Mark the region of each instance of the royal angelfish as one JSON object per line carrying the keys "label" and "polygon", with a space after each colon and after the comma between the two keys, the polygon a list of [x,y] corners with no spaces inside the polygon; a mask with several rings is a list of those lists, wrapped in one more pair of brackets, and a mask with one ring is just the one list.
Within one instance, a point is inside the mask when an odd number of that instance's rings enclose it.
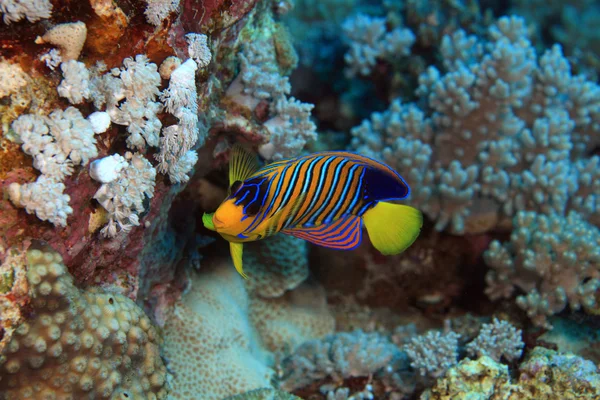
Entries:
{"label": "royal angelfish", "polygon": [[203,214],[203,222],[206,227],[217,232],[230,243],[230,249],[235,268],[245,279],[242,262],[243,243],[262,239],[280,232],[294,236],[324,247],[343,250],[353,249],[361,243],[363,222],[374,247],[386,256],[401,253],[415,241],[419,234],[422,224],[422,213],[416,209],[405,205],[389,203],[385,200],[398,200],[406,198],[410,192],[409,186],[398,173],[387,165],[354,153],[339,151],[322,152],[272,163],[259,169],[257,157],[239,145],[235,145],[231,152],[229,176],[230,187],[228,196],[213,214]]}

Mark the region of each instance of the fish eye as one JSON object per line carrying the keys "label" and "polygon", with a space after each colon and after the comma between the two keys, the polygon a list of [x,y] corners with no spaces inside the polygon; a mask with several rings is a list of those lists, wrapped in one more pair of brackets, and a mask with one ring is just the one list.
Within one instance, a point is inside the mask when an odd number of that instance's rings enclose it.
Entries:
{"label": "fish eye", "polygon": [[231,193],[234,194],[240,189],[242,185],[242,181],[235,181],[231,186]]}

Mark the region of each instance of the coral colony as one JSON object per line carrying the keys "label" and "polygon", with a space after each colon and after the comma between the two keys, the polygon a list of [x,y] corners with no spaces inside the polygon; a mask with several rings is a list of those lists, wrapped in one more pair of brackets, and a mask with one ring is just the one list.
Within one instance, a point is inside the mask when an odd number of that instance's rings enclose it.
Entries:
{"label": "coral colony", "polygon": [[[478,1],[410,0],[0,0],[0,400],[125,399],[309,399],[313,400],[600,399],[600,33],[600,2],[593,0]],[[264,165],[324,151],[344,150],[387,164],[410,185],[410,195],[397,203],[420,210],[424,221],[417,240],[401,254],[382,256],[364,230],[361,245],[349,251],[334,250],[282,233],[244,244],[244,280],[234,269],[228,243],[204,225],[203,215],[213,213],[243,182],[232,182],[239,145]],[[306,191],[318,202],[322,187],[333,187],[344,198],[341,169],[312,182]],[[369,179],[363,193],[387,193],[386,181]],[[297,178],[289,175],[281,186],[292,191]],[[291,203],[292,211],[302,210],[302,203]]]}

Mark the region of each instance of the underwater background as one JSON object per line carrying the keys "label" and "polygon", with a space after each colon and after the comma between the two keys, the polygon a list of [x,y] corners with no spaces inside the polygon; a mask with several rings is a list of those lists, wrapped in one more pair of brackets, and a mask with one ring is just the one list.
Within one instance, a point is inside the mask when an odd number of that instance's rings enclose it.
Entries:
{"label": "underwater background", "polygon": [[[0,0],[0,400],[119,399],[424,399],[600,399],[600,2],[595,0]],[[237,142],[252,150],[266,163],[327,150],[348,150],[383,162],[400,173],[412,190],[403,203],[421,210],[425,219],[418,239],[402,254],[383,257],[364,234],[361,246],[351,251],[331,250],[282,233],[244,245],[244,279],[234,268],[226,240],[203,226],[202,214],[215,211],[228,194],[230,152]]]}

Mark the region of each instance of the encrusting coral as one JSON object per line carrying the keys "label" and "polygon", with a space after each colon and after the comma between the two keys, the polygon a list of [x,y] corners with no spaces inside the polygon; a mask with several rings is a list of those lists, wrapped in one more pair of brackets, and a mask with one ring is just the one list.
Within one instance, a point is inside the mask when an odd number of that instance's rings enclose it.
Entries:
{"label": "encrusting coral", "polygon": [[258,331],[267,349],[274,351],[290,351],[302,342],[331,333],[334,329],[334,319],[327,306],[325,290],[317,283],[306,281],[309,275],[308,248],[305,241],[283,234],[257,242],[247,244],[245,254],[245,266],[250,278],[245,284],[250,296],[250,318]]}
{"label": "encrusting coral", "polygon": [[279,297],[287,291],[295,288],[307,279],[309,273],[307,253],[308,247],[306,242],[288,235],[277,235],[265,240],[247,244],[244,260],[246,271],[251,278],[247,283],[247,289],[255,292],[262,297],[269,298]]}
{"label": "encrusting coral", "polygon": [[226,263],[203,264],[201,272],[191,274],[191,288],[174,306],[164,328],[165,342],[164,350],[169,370],[173,372],[172,387],[169,396],[173,399],[201,398],[205,400],[219,400],[232,395],[255,389],[269,386],[273,371],[268,365],[267,353],[260,347],[258,338],[248,319],[248,296],[242,279],[232,267]]}
{"label": "encrusting coral", "polygon": [[46,399],[140,398],[149,399],[166,399],[167,393],[166,381],[167,373],[160,356],[158,333],[146,315],[133,301],[119,294],[105,292],[97,288],[92,288],[82,291],[76,288],[59,254],[52,251],[28,250],[27,255],[27,279],[30,284],[32,316],[17,327],[14,334],[0,355],[0,399],[6,400],[27,398]]}

